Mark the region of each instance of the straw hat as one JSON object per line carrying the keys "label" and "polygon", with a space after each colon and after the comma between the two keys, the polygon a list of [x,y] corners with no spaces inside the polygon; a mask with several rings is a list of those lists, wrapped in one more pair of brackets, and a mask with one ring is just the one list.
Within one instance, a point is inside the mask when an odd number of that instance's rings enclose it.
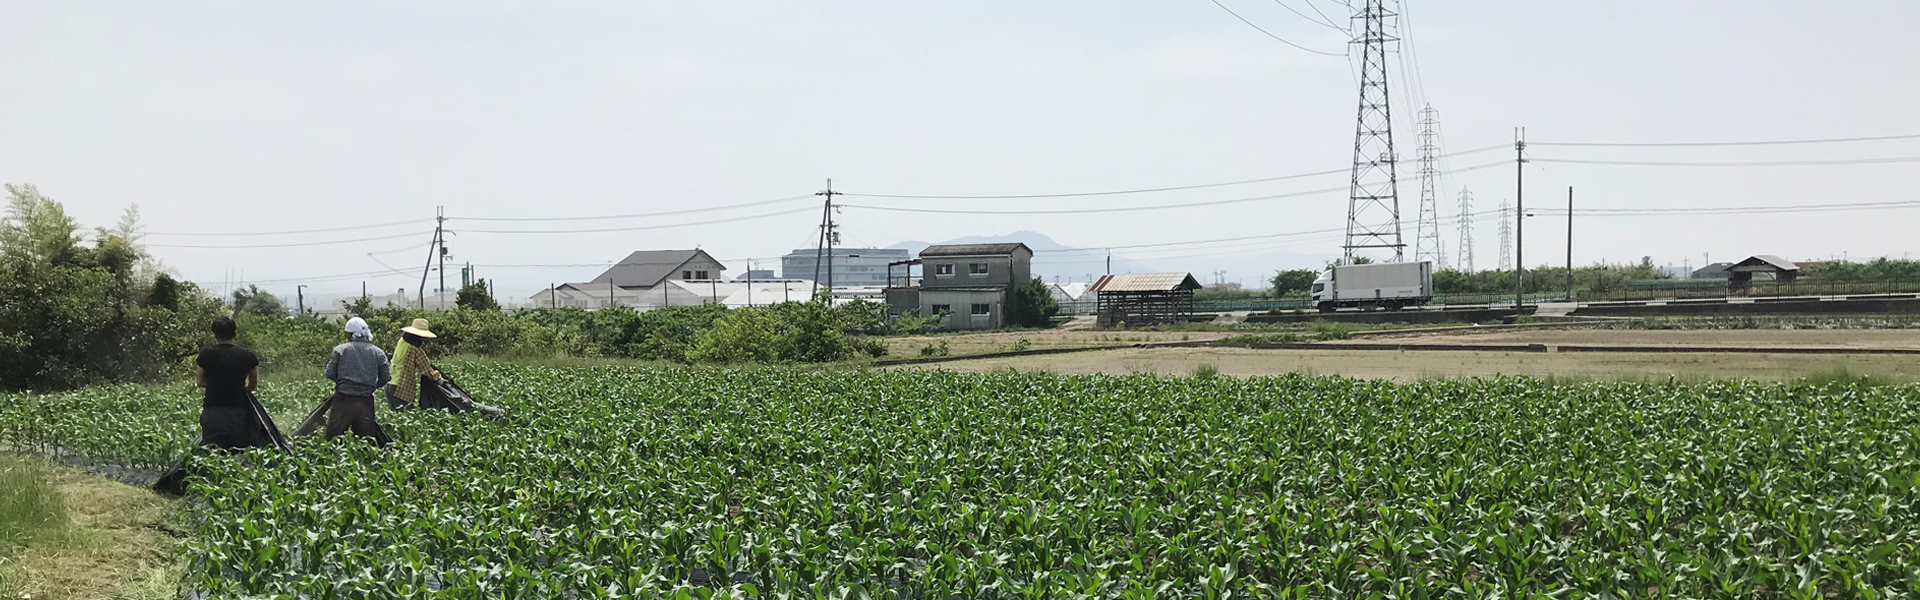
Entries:
{"label": "straw hat", "polygon": [[423,338],[433,338],[438,337],[428,329],[428,320],[423,318],[417,318],[412,321],[411,326],[401,328],[402,332],[410,333]]}

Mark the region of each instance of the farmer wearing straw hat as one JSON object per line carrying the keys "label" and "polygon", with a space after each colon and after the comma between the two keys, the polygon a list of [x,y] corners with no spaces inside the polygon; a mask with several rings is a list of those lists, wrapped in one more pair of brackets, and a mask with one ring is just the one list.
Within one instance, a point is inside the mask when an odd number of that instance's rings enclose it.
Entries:
{"label": "farmer wearing straw hat", "polygon": [[373,391],[389,382],[389,365],[385,353],[373,343],[370,329],[362,318],[354,317],[347,321],[344,328],[350,340],[333,348],[324,376],[335,382],[335,393],[323,406],[327,412],[325,436],[330,439],[349,431],[382,447],[392,442],[375,419]]}
{"label": "farmer wearing straw hat", "polygon": [[404,407],[411,408],[417,406],[421,376],[438,381],[442,378],[440,372],[434,369],[423,347],[426,341],[437,337],[428,329],[428,319],[416,318],[409,327],[402,328],[402,338],[396,345],[392,360],[393,384],[388,387],[389,402],[397,408]]}

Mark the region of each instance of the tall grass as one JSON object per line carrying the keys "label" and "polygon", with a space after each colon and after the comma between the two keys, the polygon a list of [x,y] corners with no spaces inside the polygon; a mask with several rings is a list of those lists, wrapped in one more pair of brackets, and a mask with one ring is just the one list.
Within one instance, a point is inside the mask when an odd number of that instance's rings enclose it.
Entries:
{"label": "tall grass", "polygon": [[0,456],[0,556],[9,555],[35,536],[55,530],[65,519],[64,505],[53,486],[50,475],[44,468],[33,462],[15,456]]}
{"label": "tall grass", "polygon": [[1886,375],[1862,373],[1854,373],[1844,365],[1840,365],[1810,373],[1798,381],[1810,386],[1821,387],[1832,386],[1855,387],[1878,387],[1892,385],[1896,383],[1894,379]]}

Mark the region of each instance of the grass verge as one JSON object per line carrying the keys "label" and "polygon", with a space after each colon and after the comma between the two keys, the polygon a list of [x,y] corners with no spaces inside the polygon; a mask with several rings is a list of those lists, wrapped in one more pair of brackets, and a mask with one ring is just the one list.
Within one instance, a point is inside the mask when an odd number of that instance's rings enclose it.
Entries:
{"label": "grass verge", "polygon": [[[10,456],[0,456],[0,521],[11,524],[18,515],[37,515],[42,524],[23,536],[0,563],[0,598],[30,598],[34,600],[83,600],[102,599],[157,600],[178,597],[177,583],[184,572],[182,532],[188,530],[177,507],[147,490],[42,462]],[[28,494],[18,492],[24,486],[35,491]]]}

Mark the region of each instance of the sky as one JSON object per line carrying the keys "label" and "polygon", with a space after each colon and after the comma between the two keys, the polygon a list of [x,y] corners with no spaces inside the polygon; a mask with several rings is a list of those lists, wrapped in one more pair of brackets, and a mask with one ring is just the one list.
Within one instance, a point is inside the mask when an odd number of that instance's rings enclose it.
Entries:
{"label": "sky", "polygon": [[[472,263],[511,302],[556,282],[583,281],[632,250],[701,247],[729,264],[729,276],[815,242],[825,181],[847,194],[1024,195],[1190,186],[1350,168],[1358,86],[1352,62],[1283,45],[1206,0],[843,2],[78,2],[0,3],[0,182],[36,185],[87,226],[109,225],[131,204],[140,208],[154,255],[183,278],[213,286],[244,280],[285,295],[305,281],[309,295],[416,288],[437,207],[444,207],[453,264]],[[1436,193],[1446,251],[1457,261],[1460,189],[1483,211],[1515,197],[1514,128],[1526,127],[1530,158],[1673,162],[1783,161],[1920,156],[1920,140],[1749,147],[1552,147],[1549,142],[1712,142],[1920,134],[1917,2],[1706,0],[1683,2],[1403,0],[1400,45],[1389,64],[1405,236],[1411,254],[1419,202],[1413,113],[1424,104],[1439,111],[1442,152],[1509,147],[1447,157]],[[1342,229],[1348,200],[1343,189],[1348,176],[1340,174],[1161,193],[1026,199],[913,199],[840,196],[842,244],[879,246],[1032,230],[1074,247],[1134,246]],[[1638,261],[1678,265],[1767,253],[1799,259],[1909,255],[1920,208],[1775,214],[1576,217],[1572,250],[1575,263]],[[1911,200],[1916,163],[1737,168],[1573,164],[1538,161],[1525,167],[1526,203],[1563,206],[1570,186],[1580,208],[1741,207]],[[1317,267],[1341,252],[1339,233],[1114,250],[1115,254],[1252,285],[1275,269]],[[1249,21],[1299,46],[1346,55],[1350,35],[1287,11],[1324,12],[1346,27],[1347,7],[1318,0],[1219,0]],[[1540,214],[1525,229],[1527,264],[1565,261],[1568,229],[1563,216]],[[1009,214],[1018,211],[1156,206],[1268,196],[1286,197],[1184,208],[1081,214]],[[1475,266],[1497,265],[1497,222],[1475,221]],[[1053,268],[1098,273],[1104,252],[1036,257]],[[764,202],[753,206],[667,215],[546,221],[475,221],[647,214]],[[871,207],[984,211],[988,214],[927,214]]]}

